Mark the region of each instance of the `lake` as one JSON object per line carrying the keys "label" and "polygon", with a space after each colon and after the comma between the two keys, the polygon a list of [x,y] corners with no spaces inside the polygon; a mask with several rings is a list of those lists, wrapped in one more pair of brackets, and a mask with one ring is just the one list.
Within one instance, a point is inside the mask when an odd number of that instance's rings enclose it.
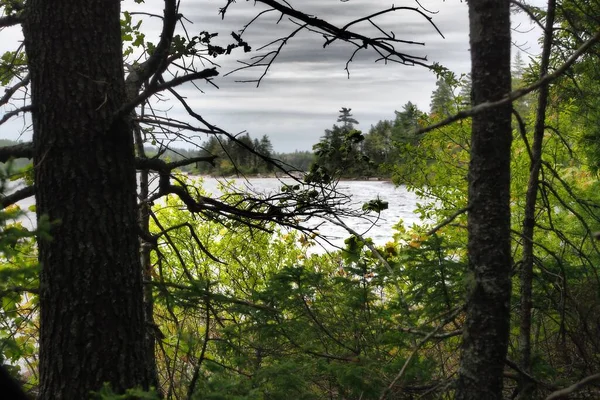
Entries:
{"label": "lake", "polygon": [[[413,193],[409,191],[403,186],[397,187],[390,182],[382,181],[339,181],[337,188],[340,192],[351,196],[352,201],[349,207],[360,209],[364,203],[377,198],[388,202],[388,209],[381,212],[378,219],[376,213],[372,213],[371,220],[377,220],[375,224],[361,218],[344,218],[343,220],[348,226],[361,235],[372,238],[375,243],[381,245],[391,240],[393,233],[393,227],[401,218],[408,227],[421,222],[414,212],[418,202],[424,202]],[[343,246],[343,242],[350,234],[343,228],[330,223],[315,219],[308,225],[312,227],[322,223],[318,228],[318,232],[326,237],[330,243],[320,242],[325,249]],[[283,184],[295,182],[271,178],[251,178],[247,180],[237,178],[235,182],[238,187],[250,186],[256,193],[272,193],[279,192]],[[209,192],[216,195],[220,193],[218,188],[219,180],[212,178],[204,178],[204,188]]]}
{"label": "lake", "polygon": [[[350,207],[359,208],[366,202],[378,198],[388,202],[388,209],[384,210],[376,220],[375,224],[360,218],[346,218],[342,220],[351,228],[363,236],[372,238],[375,243],[381,245],[392,239],[393,231],[392,226],[402,219],[408,227],[415,223],[420,223],[418,216],[414,214],[417,203],[422,200],[402,186],[397,187],[387,181],[340,181],[336,189],[352,198]],[[343,246],[343,240],[350,235],[345,229],[327,222],[313,220],[308,226],[315,226],[323,222],[318,229],[319,233],[325,236],[330,243],[320,242],[325,249],[331,249],[337,246]],[[236,185],[241,188],[249,185],[255,192],[264,193],[270,193],[279,192],[286,181],[273,178],[251,178],[247,180],[241,179],[235,179]],[[218,179],[205,177],[203,185],[206,190],[216,196],[220,195]],[[35,215],[29,211],[26,216],[22,218],[23,223],[31,227],[35,225]],[[34,201],[33,197],[18,203],[24,211],[35,202]],[[374,212],[372,217],[377,217]]]}

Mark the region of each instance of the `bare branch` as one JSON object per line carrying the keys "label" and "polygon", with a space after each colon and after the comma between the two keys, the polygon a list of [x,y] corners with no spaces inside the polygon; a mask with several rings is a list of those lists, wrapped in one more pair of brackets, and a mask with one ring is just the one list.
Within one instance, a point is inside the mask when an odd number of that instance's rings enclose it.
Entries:
{"label": "bare branch", "polygon": [[11,159],[21,158],[25,158],[29,159],[33,158],[33,142],[27,142],[11,146],[0,147],[0,162],[6,162]]}
{"label": "bare branch", "polygon": [[430,230],[426,233],[427,236],[431,236],[445,226],[449,224],[453,221],[459,216],[465,213],[469,210],[469,207],[465,207],[458,210],[453,214],[442,222]]}
{"label": "bare branch", "polygon": [[529,86],[515,90],[500,100],[481,103],[475,106],[470,109],[461,111],[450,117],[440,122],[421,129],[416,130],[412,135],[421,135],[431,131],[445,126],[457,121],[468,118],[480,113],[512,102],[536,90],[542,86],[548,84],[561,76],[593,45],[600,40],[600,31],[599,31],[575,51],[567,61],[552,73],[543,76],[540,80]]}
{"label": "bare branch", "polygon": [[184,166],[195,163],[202,162],[208,162],[214,166],[214,162],[217,156],[205,156],[203,157],[197,157],[189,158],[173,162],[168,163],[158,158],[136,158],[136,168],[140,170],[151,170],[168,174],[175,169]]}
{"label": "bare branch", "polygon": [[190,81],[202,79],[207,79],[218,75],[216,68],[208,68],[201,71],[181,76],[159,85],[151,85],[143,92],[123,106],[118,110],[115,116],[115,120],[116,120],[132,112],[137,106],[142,104],[152,96],[162,91],[167,90]]}
{"label": "bare branch", "polygon": [[[304,29],[322,35],[325,41],[323,47],[327,46],[338,40],[349,43],[356,47],[351,59],[360,51],[370,47],[381,56],[377,61],[383,60],[412,66],[418,65],[433,69],[432,65],[427,64],[427,57],[407,53],[396,49],[395,45],[418,45],[423,46],[424,42],[400,39],[392,32],[386,32],[377,25],[373,20],[382,15],[398,11],[408,11],[418,13],[429,22],[440,35],[444,37],[433,21],[431,16],[427,15],[427,10],[416,7],[392,7],[352,21],[341,27],[335,26],[324,20],[295,9],[285,1],[267,0],[256,0],[272,8],[268,11],[279,11],[281,15],[290,17],[290,21],[299,27],[286,36],[272,42],[270,44],[281,42],[276,50],[271,51],[266,54],[256,57],[250,62],[242,62],[244,66],[231,72],[254,67],[267,67],[262,75],[257,79],[243,81],[260,83],[267,71],[280,53],[284,45],[300,31]],[[348,29],[363,22],[367,22],[376,27],[384,36],[378,37],[369,37],[357,32]],[[262,11],[240,31],[241,34],[266,11]],[[227,0],[226,6],[220,9],[220,13],[224,17],[227,9],[235,0]]]}
{"label": "bare branch", "polygon": [[568,387],[554,392],[549,395],[545,400],[554,400],[566,398],[571,394],[572,394],[595,382],[600,380],[600,373],[598,373],[587,377],[579,381]]}
{"label": "bare branch", "polygon": [[462,330],[457,330],[431,335],[429,334],[432,332],[426,332],[422,331],[412,328],[402,327],[397,328],[402,332],[408,333],[420,336],[426,336],[430,335],[431,339],[446,339],[452,337],[459,336],[462,334]]}
{"label": "bare branch", "polygon": [[0,208],[4,209],[5,208],[27,198],[35,195],[35,186],[27,186],[12,193],[8,195],[0,197]]}
{"label": "bare branch", "polygon": [[0,98],[0,106],[7,104],[8,102],[11,98],[13,94],[21,88],[24,87],[29,84],[30,79],[30,75],[29,74],[19,82],[13,86],[5,90],[5,94]]}
{"label": "bare branch", "polygon": [[32,110],[32,106],[31,105],[27,105],[16,109],[6,113],[4,115],[0,120],[0,126],[11,118],[21,113],[28,112]]}

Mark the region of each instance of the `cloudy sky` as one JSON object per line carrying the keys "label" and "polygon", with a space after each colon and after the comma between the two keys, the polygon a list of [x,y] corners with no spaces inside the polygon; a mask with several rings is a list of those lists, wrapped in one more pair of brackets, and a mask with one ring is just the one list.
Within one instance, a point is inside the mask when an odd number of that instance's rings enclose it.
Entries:
{"label": "cloudy sky", "polygon": [[[253,49],[252,53],[235,52],[230,56],[216,58],[221,75],[213,81],[220,89],[201,83],[202,93],[190,85],[180,89],[195,110],[207,120],[232,133],[248,131],[252,137],[269,136],[277,151],[310,150],[325,130],[335,124],[340,107],[349,107],[360,123],[358,127],[364,131],[381,119],[392,119],[396,110],[410,100],[423,110],[428,111],[431,92],[435,87],[435,75],[422,67],[376,62],[378,55],[370,50],[359,53],[350,65],[350,79],[344,69],[353,51],[353,47],[337,42],[323,50],[324,37],[306,30],[290,40],[258,87],[253,83],[235,82],[256,79],[265,71],[259,68],[239,71],[228,76],[222,76],[241,65],[238,60],[249,61],[252,56],[263,54],[269,50],[257,51],[259,47],[288,34],[296,27],[285,18],[277,24],[280,15],[272,11],[251,24],[244,36]],[[466,3],[458,0],[423,0],[417,3],[413,0],[396,0],[395,6],[422,7],[436,13],[429,15],[445,37],[441,37],[424,17],[413,11],[397,11],[374,19],[384,31],[394,33],[397,38],[426,43],[422,46],[408,44],[397,49],[407,53],[427,57],[428,63],[438,62],[458,74],[469,72],[468,20]],[[227,0],[182,0],[181,11],[188,21],[186,27],[191,36],[203,31],[219,33],[217,43],[226,44],[231,43],[230,32],[239,30],[265,7],[252,1],[239,0],[231,6],[223,21],[217,13]],[[391,0],[290,0],[290,4],[297,9],[327,20],[337,26],[392,6]],[[536,41],[537,33],[524,15],[514,15],[513,19],[515,51],[519,48],[535,55],[540,51]],[[160,0],[146,0],[145,4],[134,6],[124,3],[124,7],[161,15],[164,3]],[[147,40],[158,42],[159,19],[144,17],[143,27]],[[0,31],[0,50],[4,51],[19,40],[19,31],[15,29]],[[14,138],[20,124],[0,127],[0,138]],[[353,26],[355,31],[370,35],[377,33],[369,22]],[[176,108],[170,108],[170,117],[185,118],[184,114]],[[170,107],[164,103],[160,106],[166,110]]]}

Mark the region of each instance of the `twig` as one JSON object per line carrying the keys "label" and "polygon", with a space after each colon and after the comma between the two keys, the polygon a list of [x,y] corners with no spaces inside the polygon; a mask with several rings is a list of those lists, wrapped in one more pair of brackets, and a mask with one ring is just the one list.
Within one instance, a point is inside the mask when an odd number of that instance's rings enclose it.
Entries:
{"label": "twig", "polygon": [[430,236],[434,234],[438,231],[445,226],[449,224],[453,221],[459,216],[463,214],[469,210],[469,207],[465,207],[461,209],[460,209],[453,214],[442,222],[430,230],[425,235]]}
{"label": "twig", "polygon": [[545,400],[551,400],[562,399],[567,397],[571,394],[575,392],[580,390],[586,386],[595,382],[596,381],[600,380],[600,373],[598,373],[587,377],[579,381],[568,387],[554,392],[549,395]]}

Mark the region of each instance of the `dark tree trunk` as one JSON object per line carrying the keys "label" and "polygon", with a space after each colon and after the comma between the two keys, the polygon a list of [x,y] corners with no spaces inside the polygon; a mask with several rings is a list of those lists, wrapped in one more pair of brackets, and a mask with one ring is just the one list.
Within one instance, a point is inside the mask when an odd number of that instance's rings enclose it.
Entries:
{"label": "dark tree trunk", "polygon": [[[511,126],[511,105],[505,105],[473,116],[471,143],[471,160],[469,168],[469,186],[468,247],[469,261],[473,279],[468,295],[463,337],[462,351],[456,395],[456,399],[491,400],[502,398],[503,370],[507,349],[509,328],[510,274],[511,265],[510,238],[510,149],[512,137]],[[469,7],[471,56],[472,60],[472,88],[474,105],[501,98],[511,91],[510,59],[510,31],[509,0],[469,0]]]}
{"label": "dark tree trunk", "polygon": [[43,216],[59,223],[51,229],[52,240],[39,239],[39,258],[42,268],[40,282],[40,399],[87,399],[91,390],[97,390],[107,381],[117,392],[135,386],[147,387],[149,379],[145,343],[143,297],[136,219],[136,183],[132,132],[126,120],[113,121],[113,116],[125,99],[120,26],[120,0],[28,0],[23,27],[32,85],[36,202],[39,225]]}

